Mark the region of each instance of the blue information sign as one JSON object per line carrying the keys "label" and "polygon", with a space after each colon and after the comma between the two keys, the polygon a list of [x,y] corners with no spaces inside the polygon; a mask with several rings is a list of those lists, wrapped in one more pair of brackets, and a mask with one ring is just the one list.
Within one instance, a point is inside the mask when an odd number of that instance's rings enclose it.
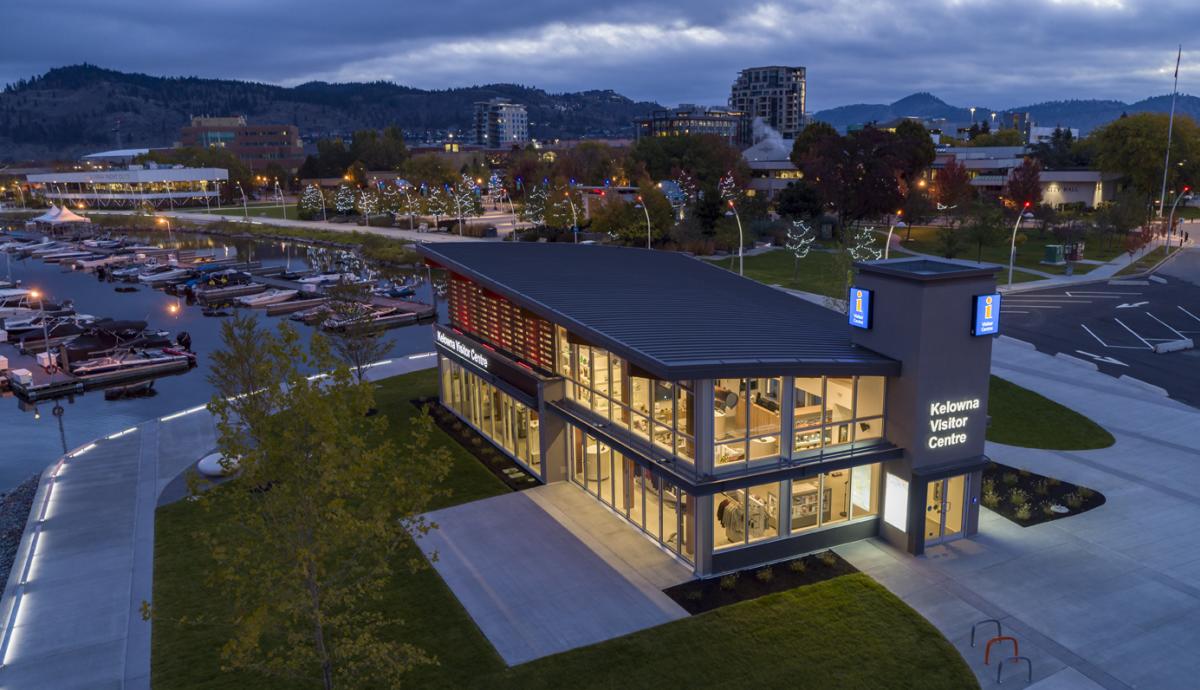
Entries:
{"label": "blue information sign", "polygon": [[848,319],[851,326],[866,329],[871,329],[872,313],[872,298],[873,294],[871,290],[855,287],[851,287],[849,291]]}
{"label": "blue information sign", "polygon": [[992,335],[999,332],[1001,295],[997,293],[978,295],[974,297],[974,308],[972,334],[976,336]]}

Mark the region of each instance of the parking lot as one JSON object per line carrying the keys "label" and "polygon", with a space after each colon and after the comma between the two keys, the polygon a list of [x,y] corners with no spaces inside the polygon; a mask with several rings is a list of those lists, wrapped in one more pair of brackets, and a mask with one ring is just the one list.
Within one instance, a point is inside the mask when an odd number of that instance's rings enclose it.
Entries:
{"label": "parking lot", "polygon": [[1200,286],[1173,276],[1156,276],[1143,284],[1101,283],[1009,294],[1002,301],[1002,331],[1008,335],[1034,344],[1038,350],[1052,354],[1062,353],[1096,364],[1102,372],[1115,376],[1127,375],[1166,389],[1174,399],[1200,406],[1200,350],[1192,349],[1163,353],[1155,350],[1178,348],[1179,342],[1189,339],[1200,341]]}

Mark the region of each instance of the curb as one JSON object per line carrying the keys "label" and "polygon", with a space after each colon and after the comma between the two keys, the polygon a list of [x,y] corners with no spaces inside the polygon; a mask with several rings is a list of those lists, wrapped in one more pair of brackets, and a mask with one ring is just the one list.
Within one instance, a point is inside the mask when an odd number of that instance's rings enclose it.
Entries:
{"label": "curb", "polygon": [[1002,334],[998,336],[998,340],[1011,345],[1031,350],[1036,350],[1036,346],[1029,342]]}
{"label": "curb", "polygon": [[1098,371],[1098,366],[1096,363],[1087,361],[1071,355],[1063,353],[1056,353],[1054,356],[1055,358],[1072,364],[1090,369],[1094,371]]}
{"label": "curb", "polygon": [[1118,379],[1141,389],[1146,392],[1159,395],[1165,397],[1169,397],[1169,392],[1163,388],[1124,374],[1122,374]]}

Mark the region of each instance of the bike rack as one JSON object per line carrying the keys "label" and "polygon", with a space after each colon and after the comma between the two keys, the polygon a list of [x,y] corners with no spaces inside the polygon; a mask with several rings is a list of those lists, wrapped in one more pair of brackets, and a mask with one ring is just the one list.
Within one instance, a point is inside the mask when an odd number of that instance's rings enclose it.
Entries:
{"label": "bike rack", "polygon": [[996,619],[985,619],[975,623],[972,627],[971,633],[970,644],[972,648],[976,647],[976,632],[978,627],[983,624],[994,623],[997,627],[996,637],[1002,635],[1001,623]]}
{"label": "bike rack", "polygon": [[990,665],[990,650],[993,644],[1004,641],[1011,641],[1013,645],[1013,652],[1012,657],[1019,657],[1019,644],[1015,637],[1007,636],[996,636],[989,640],[985,647],[985,657],[984,659],[985,665]]}
{"label": "bike rack", "polygon": [[1005,661],[1014,662],[1020,663],[1019,662],[1024,661],[1027,665],[1027,684],[1032,683],[1032,662],[1028,657],[1020,656],[1013,656],[999,662],[997,670],[997,684],[1002,684],[1002,679],[1001,679]]}

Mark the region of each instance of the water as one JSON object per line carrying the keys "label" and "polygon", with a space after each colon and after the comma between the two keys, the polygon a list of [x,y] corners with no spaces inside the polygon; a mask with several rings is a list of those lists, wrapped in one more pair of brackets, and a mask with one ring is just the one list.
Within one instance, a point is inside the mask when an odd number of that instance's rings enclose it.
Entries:
{"label": "water", "polygon": [[[202,316],[200,308],[182,303],[177,316],[168,311],[177,301],[174,296],[140,285],[136,293],[115,293],[115,286],[130,284],[99,282],[95,275],[32,259],[16,260],[10,258],[13,278],[21,280],[24,287],[41,289],[50,301],[73,300],[78,313],[103,317],[146,320],[151,328],[189,332],[199,365],[187,373],[156,379],[156,396],[106,402],[102,390],[35,404],[23,403],[10,395],[0,400],[0,491],[6,491],[34,473],[39,473],[65,451],[95,439],[162,415],[208,402],[214,392],[207,380],[211,359],[208,355],[220,346],[220,325],[225,319]],[[205,253],[258,260],[265,266],[289,264],[294,271],[347,259],[346,253],[295,245],[175,233],[174,237],[140,236],[142,243],[193,248]],[[392,356],[433,351],[432,331],[426,324],[391,329],[386,336]],[[428,303],[432,300],[429,286],[423,282],[412,299]],[[267,318],[261,310],[241,310],[253,313],[273,327],[287,316]],[[296,322],[288,322],[305,335],[314,329]],[[8,267],[0,254],[0,278],[7,278]],[[12,356],[12,348],[0,344],[0,354]],[[61,406],[62,415],[55,415],[55,406]],[[439,299],[439,310],[446,308]]]}

